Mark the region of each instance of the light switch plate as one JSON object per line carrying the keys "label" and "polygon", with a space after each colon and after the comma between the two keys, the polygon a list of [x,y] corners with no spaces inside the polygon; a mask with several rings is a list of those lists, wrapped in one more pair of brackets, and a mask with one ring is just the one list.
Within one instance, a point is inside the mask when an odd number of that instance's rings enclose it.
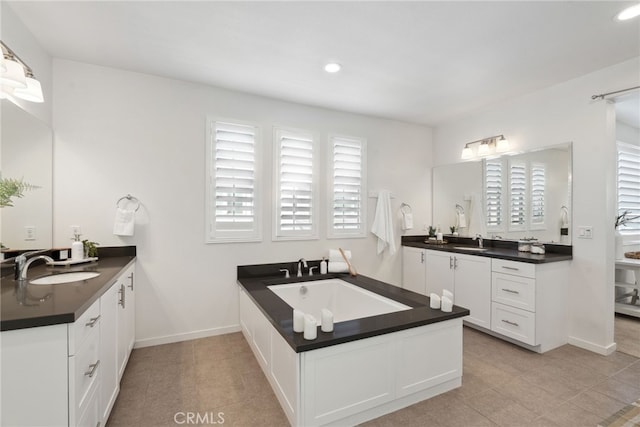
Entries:
{"label": "light switch plate", "polygon": [[24,240],[27,241],[32,241],[36,240],[36,227],[34,226],[25,226],[24,229]]}
{"label": "light switch plate", "polygon": [[593,237],[593,227],[591,226],[578,226],[578,238],[587,239],[592,239]]}

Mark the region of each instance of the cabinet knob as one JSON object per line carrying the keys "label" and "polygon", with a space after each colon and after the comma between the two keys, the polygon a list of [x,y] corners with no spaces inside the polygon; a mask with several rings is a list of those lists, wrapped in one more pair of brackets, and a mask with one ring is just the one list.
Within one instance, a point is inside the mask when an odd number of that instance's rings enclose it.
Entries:
{"label": "cabinet knob", "polygon": [[90,377],[90,378],[93,377],[100,363],[100,361],[99,359],[96,363],[92,364],[89,365],[89,370],[84,373],[84,375]]}
{"label": "cabinet knob", "polygon": [[89,326],[89,327],[93,328],[99,319],[100,319],[101,315],[97,315],[99,316],[90,319],[85,325],[85,326]]}

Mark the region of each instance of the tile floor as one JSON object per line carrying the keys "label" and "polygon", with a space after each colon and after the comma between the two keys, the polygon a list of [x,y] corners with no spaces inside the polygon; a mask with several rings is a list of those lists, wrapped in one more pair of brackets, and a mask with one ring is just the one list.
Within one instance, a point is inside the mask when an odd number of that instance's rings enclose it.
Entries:
{"label": "tile floor", "polygon": [[621,314],[616,314],[615,319],[615,329],[614,340],[617,344],[617,350],[640,358],[640,318]]}
{"label": "tile floor", "polygon": [[[365,426],[431,426],[435,427],[508,426],[543,426],[580,427],[593,426],[640,397],[640,359],[621,352],[605,357],[568,345],[540,355],[468,328],[464,329],[464,370],[462,387],[366,423]],[[203,425],[219,424],[233,426],[287,426],[288,422],[242,334],[237,333],[203,339],[134,350],[122,380],[120,393],[107,426],[166,426],[187,425],[186,412],[193,412],[208,417]]]}

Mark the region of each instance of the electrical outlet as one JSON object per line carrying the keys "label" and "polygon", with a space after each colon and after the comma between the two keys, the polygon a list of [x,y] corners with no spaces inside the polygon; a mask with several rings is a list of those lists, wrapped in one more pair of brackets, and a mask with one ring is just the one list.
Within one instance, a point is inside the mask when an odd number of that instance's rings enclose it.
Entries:
{"label": "electrical outlet", "polygon": [[24,229],[24,240],[27,241],[32,241],[36,240],[36,227],[34,226],[25,226]]}
{"label": "electrical outlet", "polygon": [[77,235],[81,235],[81,227],[77,225],[72,225],[71,227],[70,225],[71,231],[71,237],[74,238],[76,234]]}
{"label": "electrical outlet", "polygon": [[593,237],[593,227],[591,226],[579,226],[577,227],[578,231],[578,238],[587,239],[592,239]]}

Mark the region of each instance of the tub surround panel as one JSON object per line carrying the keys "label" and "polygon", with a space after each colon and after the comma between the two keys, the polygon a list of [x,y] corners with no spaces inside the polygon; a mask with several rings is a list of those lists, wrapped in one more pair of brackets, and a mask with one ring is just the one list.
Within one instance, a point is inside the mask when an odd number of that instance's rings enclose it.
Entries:
{"label": "tub surround panel", "polygon": [[[238,266],[238,282],[261,311],[296,353],[302,352],[357,340],[466,316],[470,313],[466,308],[455,306],[452,312],[447,313],[429,308],[429,298],[362,275],[352,277],[347,274],[331,274],[299,277],[282,278],[278,268],[285,264]],[[336,323],[333,332],[326,333],[318,329],[318,338],[312,341],[304,340],[302,334],[293,332],[293,309],[267,287],[271,285],[291,283],[337,278],[411,307],[412,309],[382,315]],[[264,272],[265,276],[259,278],[255,275],[258,270]]]}
{"label": "tub surround panel", "polygon": [[425,243],[426,235],[414,235],[410,236],[402,236],[401,242],[402,246],[416,247],[417,248],[435,250],[501,259],[536,264],[572,260],[572,246],[564,245],[545,244],[546,253],[542,255],[520,252],[517,249],[518,243],[514,241],[508,241],[489,239],[483,239],[485,251],[466,251],[463,249],[455,249],[454,246],[469,246],[478,247],[478,241],[471,238],[461,237],[445,236],[447,244],[430,244]]}
{"label": "tub surround panel", "polygon": [[4,331],[74,322],[103,294],[109,289],[117,275],[123,270],[135,262],[136,254],[135,246],[114,248],[99,248],[99,261],[83,264],[79,264],[68,267],[49,267],[43,264],[35,264],[29,268],[28,275],[30,279],[51,274],[81,271],[100,271],[100,275],[81,285],[77,282],[52,285],[26,285],[26,293],[18,292],[16,281],[8,277],[2,279],[1,288],[1,311],[0,330]]}

